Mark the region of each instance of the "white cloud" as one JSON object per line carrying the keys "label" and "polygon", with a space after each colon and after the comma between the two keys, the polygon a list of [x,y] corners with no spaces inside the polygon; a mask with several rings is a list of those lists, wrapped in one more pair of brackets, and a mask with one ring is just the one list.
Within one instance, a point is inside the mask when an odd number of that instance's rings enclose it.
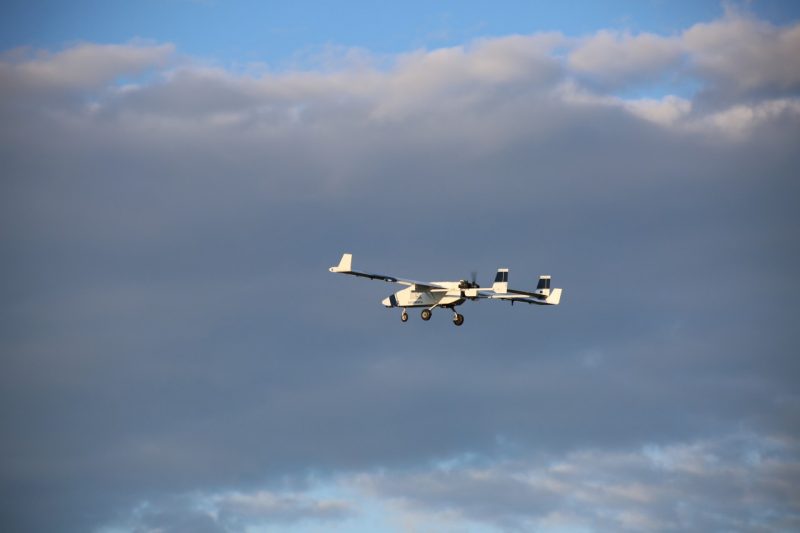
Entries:
{"label": "white cloud", "polygon": [[800,120],[800,98],[786,98],[768,99],[755,103],[734,104],[721,109],[695,113],[692,100],[671,95],[660,98],[629,99],[595,93],[572,82],[567,82],[560,85],[555,92],[559,98],[570,105],[621,109],[641,119],[680,134],[696,134],[720,141],[740,142],[747,139],[758,128],[777,120],[785,119],[792,121]]}
{"label": "white cloud", "polygon": [[644,99],[622,100],[623,107],[635,115],[651,122],[665,126],[671,126],[691,113],[692,105],[690,100],[671,95],[669,95],[659,100],[653,99]]}
{"label": "white cloud", "polygon": [[107,44],[81,43],[56,53],[40,52],[33,57],[27,57],[19,52],[6,54],[0,64],[0,75],[6,79],[13,79],[37,89],[96,89],[123,75],[134,75],[151,68],[163,68],[174,54],[174,46],[170,44]]}
{"label": "white cloud", "polygon": [[678,63],[682,55],[682,47],[679,39],[674,37],[664,37],[647,33],[632,35],[627,32],[619,32],[603,30],[581,41],[568,57],[568,64],[572,71],[585,75],[606,86],[620,87],[639,82],[657,80]]}
{"label": "white cloud", "polygon": [[723,92],[782,91],[796,91],[800,85],[800,24],[776,26],[729,7],[723,18],[706,23],[698,23],[677,36],[663,36],[647,33],[635,35],[625,32],[602,30],[581,40],[569,54],[567,63],[571,71],[603,87],[614,89],[626,88],[641,82],[676,81],[697,78],[706,85],[706,89]]}
{"label": "white cloud", "polygon": [[527,90],[534,90],[550,84],[557,77],[559,68],[555,59],[550,56],[552,49],[564,40],[559,34],[539,34],[531,36],[516,36],[478,40],[469,47],[457,47],[418,52],[399,56],[395,67],[379,78],[380,82],[371,96],[375,106],[372,116],[379,119],[402,119],[410,114],[435,112],[442,109],[461,109],[481,104],[488,98],[493,98],[497,89],[516,84],[525,84]]}
{"label": "white cloud", "polygon": [[687,124],[688,129],[705,133],[722,134],[725,138],[735,140],[743,140],[756,128],[782,117],[786,117],[790,120],[800,120],[800,98],[780,98],[761,102],[754,104],[738,104],[722,110],[699,117]]}
{"label": "white cloud", "polygon": [[773,90],[796,91],[800,86],[800,24],[778,27],[728,8],[725,18],[708,23],[696,24],[683,33],[682,39],[690,62],[700,76],[712,80],[719,88],[732,85],[734,89],[741,91]]}
{"label": "white cloud", "polygon": [[[8,53],[0,64],[0,71],[5,87],[49,89],[48,93],[36,96],[17,89],[5,101],[35,99],[47,108],[60,104],[64,110],[96,116],[121,116],[133,128],[200,131],[257,129],[260,133],[272,135],[306,125],[326,129],[412,122],[426,123],[426,135],[466,139],[478,146],[493,146],[516,134],[524,112],[535,114],[524,128],[536,123],[545,132],[578,106],[611,107],[677,133],[723,134],[722,138],[741,139],[762,123],[784,116],[794,116],[793,95],[752,97],[720,100],[713,106],[695,104],[694,98],[668,94],[659,98],[620,97],[606,90],[669,77],[700,84],[702,95],[728,90],[731,85],[741,90],[769,89],[792,90],[800,81],[800,25],[778,27],[731,12],[719,21],[694,26],[679,36],[636,35],[603,31],[574,42],[557,33],[479,39],[468,45],[399,55],[388,66],[376,67],[363,50],[357,50],[358,61],[326,62],[323,70],[272,72],[262,69],[238,72],[187,63],[173,65],[174,47],[169,44],[100,45],[84,43],[56,53],[40,53],[34,57]],[[73,101],[47,96],[53,92],[77,90],[87,91],[87,98]],[[157,74],[134,84],[116,85],[112,81],[135,76],[146,70]],[[680,67],[685,61],[694,66],[690,71]]]}

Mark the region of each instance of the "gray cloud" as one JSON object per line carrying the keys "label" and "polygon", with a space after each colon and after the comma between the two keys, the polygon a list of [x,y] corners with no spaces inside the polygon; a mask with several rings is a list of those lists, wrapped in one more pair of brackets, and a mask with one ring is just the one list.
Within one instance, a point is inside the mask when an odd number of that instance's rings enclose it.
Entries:
{"label": "gray cloud", "polygon": [[[419,465],[461,452],[494,455],[498,439],[516,443],[519,457],[633,457],[613,486],[645,484],[653,466],[641,466],[643,445],[673,451],[694,442],[738,449],[722,437],[739,431],[795,439],[798,412],[792,305],[798,295],[796,238],[797,94],[756,91],[712,109],[696,99],[624,100],[575,79],[555,48],[566,45],[560,35],[541,35],[480,41],[465,47],[407,54],[385,69],[245,74],[187,64],[159,67],[172,52],[169,45],[131,51],[92,47],[90,60],[69,50],[40,59],[3,61],[2,87],[17,87],[35,62],[81,61],[80,84],[42,75],[42,90],[2,99],[1,155],[4,173],[0,230],[5,251],[0,419],[5,437],[0,443],[0,523],[7,529],[84,531],[126,519],[140,502],[156,502],[141,522],[171,529],[228,526],[249,510],[228,501],[228,523],[167,501],[175,495],[235,493],[275,497],[270,512],[341,518],[353,507],[335,507],[329,516],[312,499],[272,491],[277,480],[316,471],[324,476],[390,469],[378,489],[406,497]],[[466,277],[475,268],[485,283],[498,266],[510,266],[512,282],[529,287],[545,271],[566,289],[563,306],[544,310],[479,304],[465,308],[466,325],[457,331],[438,313],[430,323],[400,321],[378,305],[390,287],[334,277],[326,271],[346,250],[365,268],[418,278]],[[509,496],[477,509],[471,519],[520,523],[514,479],[488,468],[493,480],[482,485],[470,472],[420,472],[430,506],[473,507],[470,493],[453,493],[453,484],[490,488]],[[541,516],[561,506],[562,497],[545,487],[525,485],[521,492],[541,502]],[[772,523],[790,519],[793,505],[787,492],[773,491],[763,498],[779,511]],[[112,80],[156,67],[156,76],[124,86]],[[664,516],[654,507],[632,508],[659,529]],[[714,482],[707,498],[725,502],[724,483]],[[700,529],[706,518],[691,510],[685,526]],[[783,464],[796,463],[796,449],[788,446]],[[739,479],[772,478],[745,469]],[[773,83],[765,70],[760,88]]]}

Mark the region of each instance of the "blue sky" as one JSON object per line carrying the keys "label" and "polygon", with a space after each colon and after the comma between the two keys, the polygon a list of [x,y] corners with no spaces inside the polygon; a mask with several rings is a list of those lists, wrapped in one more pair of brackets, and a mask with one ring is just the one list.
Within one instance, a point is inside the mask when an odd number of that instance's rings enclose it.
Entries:
{"label": "blue sky", "polygon": [[[138,38],[175,43],[180,52],[224,63],[266,62],[279,68],[295,54],[329,45],[365,48],[376,54],[395,54],[421,48],[434,48],[462,44],[474,38],[557,30],[569,36],[581,36],[602,28],[669,34],[680,31],[697,22],[712,20],[723,13],[723,3],[713,0],[681,1],[652,0],[580,1],[493,1],[319,2],[304,0],[291,2],[202,0],[159,0],[125,1],[81,0],[69,3],[35,0],[28,2],[18,2],[6,7],[0,25],[0,49],[22,46],[53,49],[79,41],[118,43]],[[744,5],[764,20],[786,23],[800,17],[800,3],[777,0],[758,0]]]}
{"label": "blue sky", "polygon": [[[321,2],[16,2],[0,22],[0,237],[0,531],[75,533],[456,532],[631,533],[800,531],[800,367],[796,304],[800,297],[797,199],[800,195],[800,8],[792,2],[483,2],[325,3]],[[412,279],[492,281],[495,268],[508,267],[511,287],[529,291],[545,273],[565,292],[557,308],[465,301],[461,328],[440,308],[425,322],[414,309],[407,322],[379,303],[399,286],[329,273],[344,251],[354,254],[354,268]]]}

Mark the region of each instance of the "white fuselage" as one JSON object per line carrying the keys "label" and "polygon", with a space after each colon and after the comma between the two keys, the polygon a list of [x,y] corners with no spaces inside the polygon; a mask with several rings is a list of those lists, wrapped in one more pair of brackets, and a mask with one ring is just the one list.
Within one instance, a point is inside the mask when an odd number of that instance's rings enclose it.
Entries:
{"label": "white fuselage", "polygon": [[459,282],[436,282],[437,285],[443,286],[446,288],[439,289],[418,291],[412,286],[396,292],[382,301],[383,305],[387,307],[424,307],[428,308],[433,307],[448,307],[460,305],[465,301],[465,290],[459,288]]}

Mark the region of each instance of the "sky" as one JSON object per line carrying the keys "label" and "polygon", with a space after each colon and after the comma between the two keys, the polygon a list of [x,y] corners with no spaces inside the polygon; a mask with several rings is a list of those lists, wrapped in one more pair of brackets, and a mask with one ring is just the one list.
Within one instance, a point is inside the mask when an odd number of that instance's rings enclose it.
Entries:
{"label": "sky", "polygon": [[[533,531],[546,533],[800,531],[800,400],[797,323],[800,137],[800,7],[790,2],[450,2],[407,2],[400,5],[196,1],[11,3],[0,20],[0,281],[0,530],[33,532],[170,533]],[[557,308],[467,301],[461,328],[441,309],[426,323],[414,309],[407,324],[379,303],[398,286],[328,273],[344,251],[353,253],[353,268],[422,280],[477,278],[489,285],[497,268],[509,267],[511,287],[531,290],[542,273],[565,291]]]}

